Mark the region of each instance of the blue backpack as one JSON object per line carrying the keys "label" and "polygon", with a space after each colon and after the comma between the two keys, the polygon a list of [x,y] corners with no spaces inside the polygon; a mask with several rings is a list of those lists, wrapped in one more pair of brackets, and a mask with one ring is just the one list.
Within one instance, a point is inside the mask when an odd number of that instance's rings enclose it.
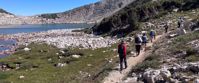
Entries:
{"label": "blue backpack", "polygon": [[151,31],[150,34],[150,36],[155,36],[155,32],[153,31]]}
{"label": "blue backpack", "polygon": [[147,42],[147,37],[146,36],[142,36],[142,38],[143,42]]}

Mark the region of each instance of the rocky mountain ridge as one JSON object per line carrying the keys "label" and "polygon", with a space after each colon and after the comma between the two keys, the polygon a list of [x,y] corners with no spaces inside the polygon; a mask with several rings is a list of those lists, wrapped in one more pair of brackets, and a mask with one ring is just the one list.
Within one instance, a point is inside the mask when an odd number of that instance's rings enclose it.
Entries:
{"label": "rocky mountain ridge", "polygon": [[17,16],[6,11],[2,9],[0,11],[0,25],[18,24],[44,24],[61,23],[93,23],[101,21],[103,18],[108,16],[114,13],[124,7],[130,3],[134,1],[135,0],[101,0],[101,1],[94,3],[83,6],[67,11],[58,13],[48,14],[44,14],[32,16]]}

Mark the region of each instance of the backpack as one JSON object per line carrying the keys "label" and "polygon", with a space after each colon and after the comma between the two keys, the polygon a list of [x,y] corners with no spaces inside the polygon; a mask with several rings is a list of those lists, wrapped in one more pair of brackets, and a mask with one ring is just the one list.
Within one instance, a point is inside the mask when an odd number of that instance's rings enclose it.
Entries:
{"label": "backpack", "polygon": [[143,42],[147,42],[147,37],[146,36],[142,36],[142,38]]}
{"label": "backpack", "polygon": [[136,37],[135,39],[135,43],[142,43],[142,39],[140,37]]}
{"label": "backpack", "polygon": [[150,36],[155,36],[155,31],[151,31],[150,34]]}
{"label": "backpack", "polygon": [[123,44],[120,44],[118,47],[118,53],[123,54],[124,52],[124,48]]}

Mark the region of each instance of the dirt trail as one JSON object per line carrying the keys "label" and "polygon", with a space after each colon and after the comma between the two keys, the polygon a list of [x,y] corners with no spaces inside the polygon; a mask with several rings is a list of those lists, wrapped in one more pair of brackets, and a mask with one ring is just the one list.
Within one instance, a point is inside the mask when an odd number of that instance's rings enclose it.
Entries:
{"label": "dirt trail", "polygon": [[[111,71],[107,77],[103,80],[103,83],[120,83],[124,77],[126,77],[131,70],[132,70],[133,66],[134,66],[139,63],[145,60],[146,56],[145,55],[151,50],[145,50],[147,51],[142,51],[139,56],[135,57],[129,57],[127,60],[128,68],[122,71],[122,73],[121,73],[117,70],[115,70]],[[156,39],[157,40],[152,41],[155,42],[161,38],[164,34],[162,35],[158,35]],[[152,47],[153,43],[147,43],[147,47]],[[120,68],[118,67],[120,66],[116,67],[116,68]]]}

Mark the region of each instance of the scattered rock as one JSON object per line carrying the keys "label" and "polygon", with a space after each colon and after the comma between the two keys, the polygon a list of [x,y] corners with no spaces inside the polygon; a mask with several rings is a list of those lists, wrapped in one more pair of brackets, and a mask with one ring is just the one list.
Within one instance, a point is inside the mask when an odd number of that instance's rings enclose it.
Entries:
{"label": "scattered rock", "polygon": [[193,83],[199,83],[199,79],[195,79]]}
{"label": "scattered rock", "polygon": [[80,58],[82,56],[78,55],[72,55],[73,58]]}
{"label": "scattered rock", "polygon": [[52,61],[52,58],[49,58],[48,61]]}
{"label": "scattered rock", "polygon": [[55,66],[58,67],[62,67],[66,66],[66,63],[59,63]]}
{"label": "scattered rock", "polygon": [[25,49],[24,47],[24,51],[30,51],[31,49],[26,47]]}
{"label": "scattered rock", "polygon": [[20,78],[18,79],[24,79],[26,77],[22,75],[18,77]]}
{"label": "scattered rock", "polygon": [[136,77],[131,77],[133,78],[127,78],[126,81],[125,79],[123,83],[137,83],[138,78]]}
{"label": "scattered rock", "polygon": [[170,33],[169,38],[173,38],[179,35],[177,34],[171,34]]}
{"label": "scattered rock", "polygon": [[91,67],[93,65],[91,64],[87,64],[88,67]]}

